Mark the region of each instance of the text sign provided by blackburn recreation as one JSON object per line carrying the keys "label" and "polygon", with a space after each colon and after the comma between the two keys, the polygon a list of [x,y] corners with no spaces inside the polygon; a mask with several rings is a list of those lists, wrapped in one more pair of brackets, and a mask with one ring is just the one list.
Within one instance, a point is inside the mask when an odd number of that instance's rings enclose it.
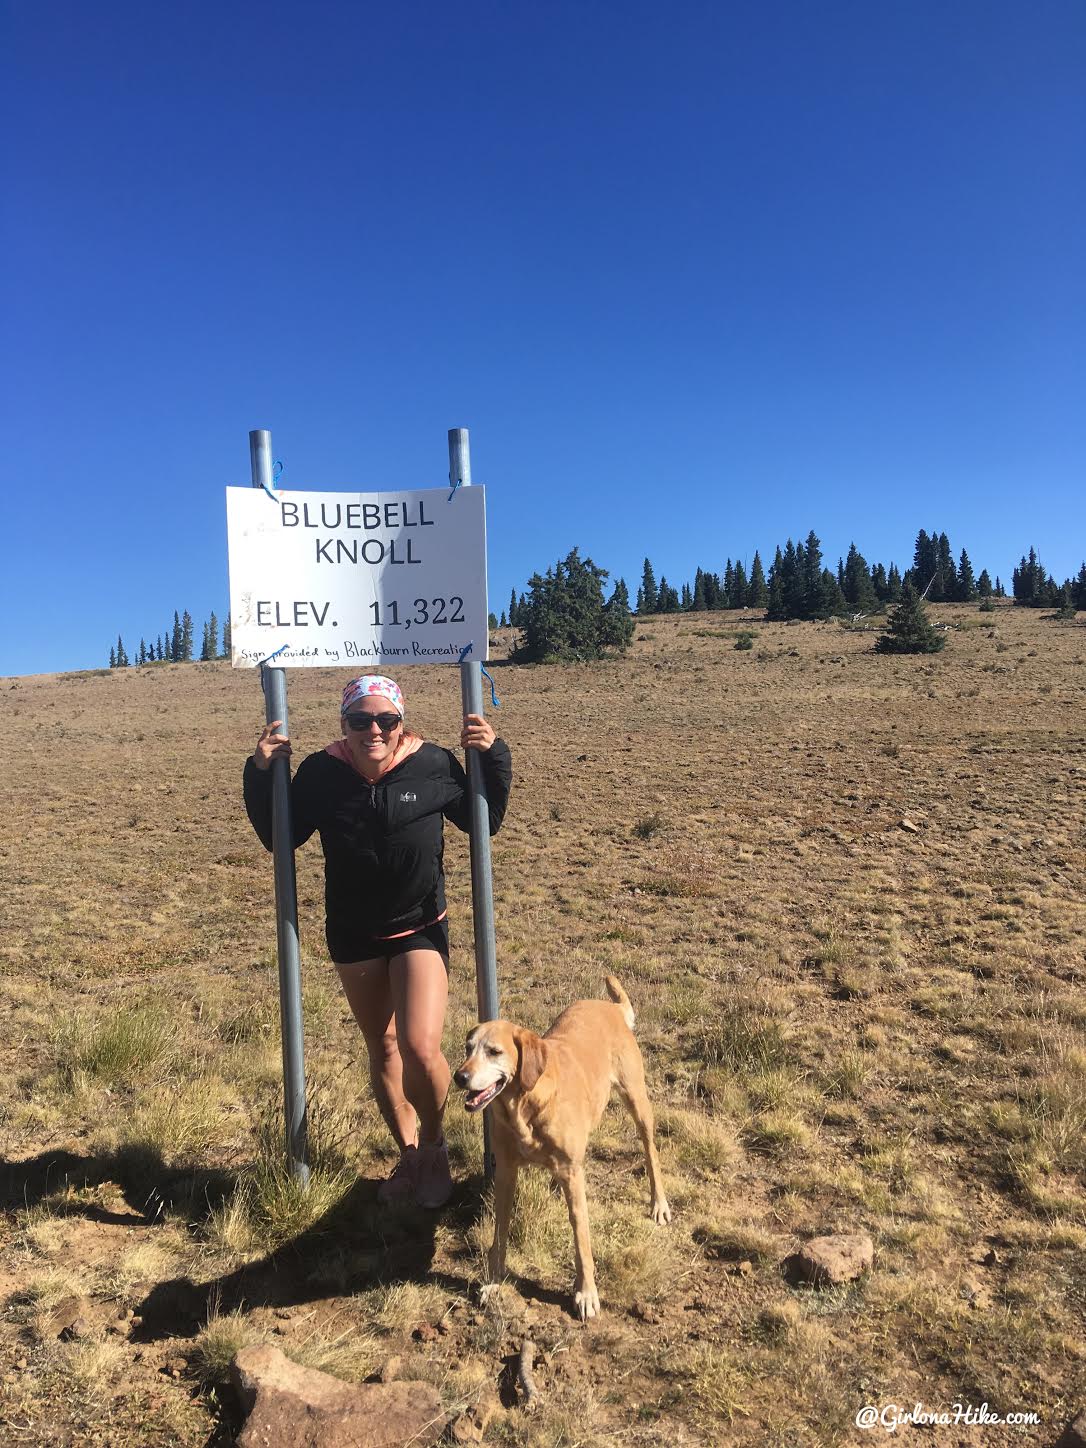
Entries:
{"label": "text sign provided by blackburn recreation", "polygon": [[450,498],[449,489],[372,493],[276,491],[274,500],[261,488],[227,487],[232,664],[251,668],[281,648],[276,666],[400,667],[406,664],[456,662],[470,642],[472,660],[488,659],[488,626],[484,487],[462,486]]}

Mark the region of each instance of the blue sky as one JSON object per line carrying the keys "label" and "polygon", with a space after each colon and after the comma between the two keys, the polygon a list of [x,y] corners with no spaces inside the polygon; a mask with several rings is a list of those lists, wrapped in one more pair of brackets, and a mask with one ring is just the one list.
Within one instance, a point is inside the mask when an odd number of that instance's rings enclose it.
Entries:
{"label": "blue sky", "polygon": [[909,563],[917,529],[946,530],[954,549],[1005,578],[1030,543],[1061,581],[1086,557],[1086,89],[1086,8],[1078,0],[777,3],[291,4],[3,3],[0,120],[9,139],[2,165],[5,333],[2,399],[5,474],[0,673],[28,673],[102,665],[119,631],[130,651],[187,607],[198,624],[228,601],[224,485],[248,483],[248,429],[269,427],[288,487],[379,489],[442,485],[450,426],[470,428],[475,480],[487,483],[492,608],[576,545],[636,591],[644,555],[674,584],[816,529],[831,564],[854,540],[870,561]]}

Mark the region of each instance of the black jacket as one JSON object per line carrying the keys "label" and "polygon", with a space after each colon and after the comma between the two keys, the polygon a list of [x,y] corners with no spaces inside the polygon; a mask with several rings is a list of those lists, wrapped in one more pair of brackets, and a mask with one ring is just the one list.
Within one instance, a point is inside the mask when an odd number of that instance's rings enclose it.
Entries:
{"label": "black jacket", "polygon": [[[443,817],[467,832],[470,808],[466,773],[451,751],[426,743],[372,785],[347,763],[324,751],[307,756],[298,768],[291,785],[292,819],[295,848],[318,830],[325,857],[326,931],[332,959],[339,962],[357,959],[358,941],[371,937],[389,937],[435,920],[445,909],[443,858]],[[488,795],[491,835],[500,827],[508,801],[512,776],[510,750],[497,738],[489,750],[480,754]],[[266,848],[272,849],[272,770],[259,771],[249,757],[244,770],[244,798],[250,822]]]}

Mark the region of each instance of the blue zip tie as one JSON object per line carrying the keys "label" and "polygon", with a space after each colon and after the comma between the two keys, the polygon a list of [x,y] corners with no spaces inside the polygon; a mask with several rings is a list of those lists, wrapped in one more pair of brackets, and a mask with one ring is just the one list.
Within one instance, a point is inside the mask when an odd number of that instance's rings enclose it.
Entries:
{"label": "blue zip tie", "polygon": [[495,684],[493,678],[484,666],[480,665],[481,673],[490,683],[492,703],[495,708],[500,708],[501,704],[496,692]]}
{"label": "blue zip tie", "polygon": [[461,487],[463,479],[457,478],[453,484],[450,492],[447,501],[451,502],[456,492]]}
{"label": "blue zip tie", "polygon": [[275,502],[279,501],[274,490],[282,473],[284,464],[279,460],[276,460],[273,465],[273,479],[272,484],[262,483],[263,488],[266,494]]}
{"label": "blue zip tie", "polygon": [[[490,684],[493,707],[497,708],[501,707],[500,701],[497,695],[494,680],[484,666],[480,665],[481,674],[486,677]],[[458,663],[462,665],[473,648],[473,641],[470,641],[462,650],[459,656]]]}

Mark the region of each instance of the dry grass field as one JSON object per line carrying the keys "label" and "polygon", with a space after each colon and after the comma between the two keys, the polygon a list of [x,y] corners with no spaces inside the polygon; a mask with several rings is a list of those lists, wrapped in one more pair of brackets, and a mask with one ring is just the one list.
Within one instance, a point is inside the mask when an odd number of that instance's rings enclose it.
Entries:
{"label": "dry grass field", "polygon": [[[0,1443],[225,1446],[238,1426],[225,1368],[239,1345],[268,1339],[300,1361],[358,1381],[399,1355],[402,1375],[436,1383],[450,1412],[496,1390],[506,1405],[486,1430],[495,1445],[836,1445],[886,1437],[854,1426],[864,1404],[1038,1412],[1042,1427],[900,1428],[901,1438],[946,1444],[1050,1443],[1086,1401],[1086,627],[1003,606],[987,615],[965,606],[931,610],[953,626],[939,656],[876,657],[873,631],[714,614],[642,620],[628,656],[599,666],[493,667],[517,777],[507,823],[493,847],[503,1013],[538,1029],[614,971],[635,1003],[674,1225],[652,1226],[637,1134],[617,1104],[606,1114],[589,1161],[589,1197],[604,1315],[583,1329],[571,1316],[572,1248],[563,1205],[541,1176],[524,1182],[509,1260],[514,1277],[485,1314],[473,1303],[488,1215],[479,1171],[481,1126],[453,1099],[447,1119],[459,1189],[444,1213],[380,1210],[373,1193],[392,1162],[366,1086],[362,1048],[323,948],[319,843],[298,854],[313,1188],[301,1195],[281,1170],[281,1093],[271,864],[244,817],[239,776],[264,714],[256,675],[213,663],[0,680],[8,742],[2,860],[3,1091],[0,1106],[5,1212],[0,1240]],[[871,1233],[875,1268],[848,1289],[792,1288],[779,1265],[799,1241],[833,1229]],[[451,830],[447,855],[454,948],[446,1053],[454,1057],[475,1014],[467,842]],[[342,672],[296,671],[289,681],[297,757],[333,737]],[[412,668],[403,678],[412,723],[441,743],[458,737],[459,682],[454,669]],[[514,1407],[510,1364],[526,1334],[539,1345],[539,1412]],[[756,632],[751,650],[734,648],[742,625]]]}

